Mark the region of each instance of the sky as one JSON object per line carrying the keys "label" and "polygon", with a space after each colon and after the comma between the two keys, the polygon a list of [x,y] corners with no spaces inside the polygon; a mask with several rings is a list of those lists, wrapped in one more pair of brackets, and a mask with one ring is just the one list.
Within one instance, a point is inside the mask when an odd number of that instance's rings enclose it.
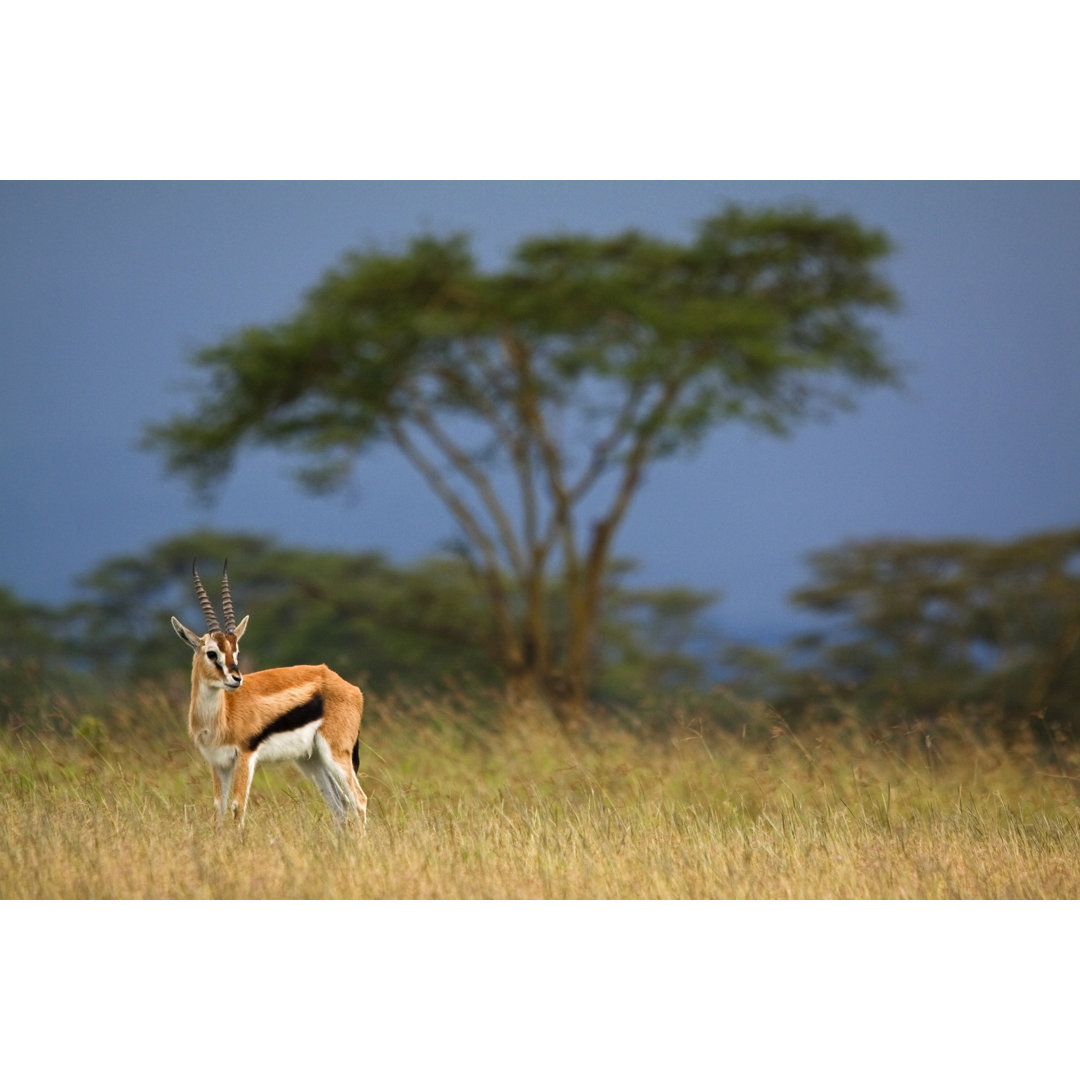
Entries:
{"label": "sky", "polygon": [[889,234],[898,248],[883,268],[902,298],[901,312],[882,321],[883,342],[906,376],[904,389],[863,393],[855,410],[781,440],[738,427],[719,428],[695,456],[660,463],[651,470],[617,540],[618,553],[638,562],[635,584],[685,586],[724,594],[712,618],[732,638],[763,641],[802,625],[786,598],[807,579],[806,553],[846,541],[882,536],[1011,538],[1026,532],[1080,524],[1080,184],[1067,182],[245,182],[47,183],[7,181],[0,187],[0,583],[25,599],[56,604],[76,596],[76,579],[107,557],[144,552],[157,541],[196,527],[268,533],[287,543],[348,550],[377,549],[402,563],[433,552],[456,532],[447,514],[405,462],[386,449],[362,459],[352,495],[314,498],[296,488],[287,460],[270,453],[243,453],[209,509],[137,444],[145,425],[189,407],[190,354],[243,326],[287,318],[310,286],[350,248],[401,246],[420,231],[468,232],[481,263],[497,267],[524,236],[560,231],[606,234],[632,227],[671,239],[688,239],[695,223],[732,201],[752,206],[808,202],[823,212],[848,212]]}

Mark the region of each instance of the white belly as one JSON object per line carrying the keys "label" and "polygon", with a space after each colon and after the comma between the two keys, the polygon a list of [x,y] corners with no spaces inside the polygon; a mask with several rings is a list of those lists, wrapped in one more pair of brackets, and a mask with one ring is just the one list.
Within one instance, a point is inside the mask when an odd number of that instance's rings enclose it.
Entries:
{"label": "white belly", "polygon": [[259,761],[297,760],[310,758],[315,751],[315,740],[318,730],[323,722],[321,718],[301,727],[290,731],[277,733],[269,736],[259,743],[256,755]]}

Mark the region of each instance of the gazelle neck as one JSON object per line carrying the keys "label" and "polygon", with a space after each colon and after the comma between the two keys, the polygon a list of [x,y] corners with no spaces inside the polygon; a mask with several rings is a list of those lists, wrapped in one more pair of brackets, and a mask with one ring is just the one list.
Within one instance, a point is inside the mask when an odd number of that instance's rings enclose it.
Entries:
{"label": "gazelle neck", "polygon": [[198,656],[193,668],[189,718],[189,729],[192,738],[198,741],[201,735],[203,739],[217,735],[223,729],[226,710],[226,691],[219,685],[215,685],[203,678],[198,670]]}

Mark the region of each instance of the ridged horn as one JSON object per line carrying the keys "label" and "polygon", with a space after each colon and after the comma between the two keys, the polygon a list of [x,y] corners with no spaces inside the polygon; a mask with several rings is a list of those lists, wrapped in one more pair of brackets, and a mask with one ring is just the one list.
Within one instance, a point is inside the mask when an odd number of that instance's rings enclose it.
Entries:
{"label": "ridged horn", "polygon": [[202,609],[207,625],[208,632],[217,632],[221,629],[215,612],[198,574],[196,566],[197,559],[193,559],[192,572],[194,580],[196,595]]}
{"label": "ridged horn", "polygon": [[225,619],[225,633],[230,634],[234,633],[236,629],[236,622],[232,603],[227,574],[227,558],[223,566],[222,587],[221,585],[223,611]]}

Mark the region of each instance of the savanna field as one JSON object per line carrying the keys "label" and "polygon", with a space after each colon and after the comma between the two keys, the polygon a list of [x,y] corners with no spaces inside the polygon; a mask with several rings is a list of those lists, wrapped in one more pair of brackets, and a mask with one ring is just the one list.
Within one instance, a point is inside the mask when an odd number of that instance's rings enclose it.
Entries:
{"label": "savanna field", "polygon": [[256,771],[245,831],[215,826],[209,771],[187,740],[184,689],[127,691],[104,708],[56,696],[34,716],[13,717],[0,734],[0,898],[19,899],[1065,899],[1080,897],[1080,811],[1077,768],[1063,751],[1049,757],[1023,745],[1006,748],[961,718],[873,727],[854,716],[829,725],[793,727],[767,708],[743,707],[740,722],[717,725],[687,707],[645,720],[630,714],[598,715],[581,731],[568,734],[541,711],[506,710],[493,701],[454,693],[369,700],[362,731],[360,779],[370,798],[367,829],[337,832],[317,792],[290,765],[269,765]]}

